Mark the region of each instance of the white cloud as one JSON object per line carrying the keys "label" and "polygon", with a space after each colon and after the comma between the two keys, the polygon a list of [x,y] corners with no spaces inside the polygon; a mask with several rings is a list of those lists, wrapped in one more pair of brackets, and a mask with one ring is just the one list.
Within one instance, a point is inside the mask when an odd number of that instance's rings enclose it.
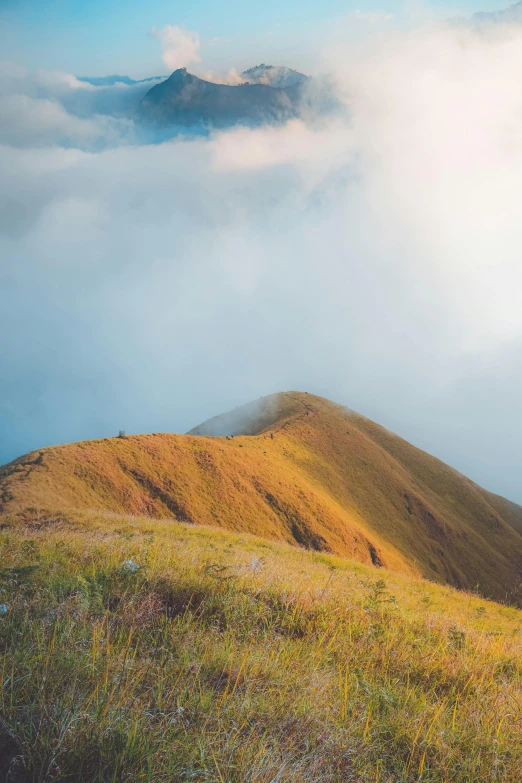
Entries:
{"label": "white cloud", "polygon": [[90,84],[80,81],[74,76],[65,72],[40,70],[30,71],[22,66],[10,62],[0,61],[0,95],[16,95],[23,94],[29,97],[38,98],[61,98],[71,91],[76,90],[86,92],[91,92],[95,90]]}
{"label": "white cloud", "polygon": [[64,146],[79,146],[83,148],[91,148],[96,146],[97,142],[114,143],[120,140],[125,123],[116,123],[104,117],[96,116],[90,119],[79,118],[68,113],[60,103],[47,99],[38,99],[22,95],[8,95],[0,99],[0,144],[8,144],[19,147],[59,145]]}
{"label": "white cloud", "polygon": [[151,87],[153,83],[147,82],[128,85],[120,84],[96,87],[80,80],[70,74],[40,70],[33,73],[22,67],[7,63],[0,63],[0,142],[20,147],[42,147],[56,145],[91,150],[100,149],[125,143],[134,143],[147,135],[135,125],[134,119],[139,101]]}
{"label": "white cloud", "polygon": [[[0,360],[1,366],[0,417],[6,457],[43,443],[129,431],[187,429],[199,420],[251,398],[283,388],[307,388],[347,404],[393,428],[497,490],[520,498],[518,467],[522,459],[522,424],[520,419],[522,320],[520,305],[522,226],[522,100],[517,79],[522,67],[522,32],[487,39],[469,31],[433,27],[381,34],[356,44],[329,47],[329,57],[347,113],[312,123],[294,121],[281,128],[236,129],[203,139],[177,140],[154,146],[113,146],[96,153],[56,147],[69,120],[60,113],[37,120],[51,149],[0,148],[2,183],[0,187]],[[52,100],[29,87],[25,94],[32,100]],[[71,107],[71,88],[63,99]],[[74,129],[89,136],[89,126]],[[82,118],[99,126],[96,116]]]}
{"label": "white cloud", "polygon": [[228,72],[224,73],[207,70],[199,74],[200,78],[210,82],[221,84],[227,84],[233,86],[244,83],[245,79],[235,68],[231,68]]}
{"label": "white cloud", "polygon": [[159,30],[153,26],[150,34],[154,37],[160,40],[162,49],[162,59],[166,66],[173,71],[180,68],[185,67],[193,63],[199,63],[201,59],[199,54],[200,44],[199,34],[187,31],[182,27],[174,25],[167,25]]}

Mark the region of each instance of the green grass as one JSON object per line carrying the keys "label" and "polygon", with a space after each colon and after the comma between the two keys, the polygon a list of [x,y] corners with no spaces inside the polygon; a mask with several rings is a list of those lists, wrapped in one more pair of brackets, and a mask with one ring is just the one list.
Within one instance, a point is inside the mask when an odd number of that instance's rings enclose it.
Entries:
{"label": "green grass", "polygon": [[[522,778],[521,612],[452,589],[361,564],[250,537],[161,520],[70,512],[44,515],[30,522],[12,515],[0,518],[0,600],[8,609],[0,619],[1,715],[5,725],[0,727],[0,780],[21,781],[128,781],[231,783],[407,782],[460,783],[491,781],[519,783]],[[142,567],[134,574],[121,567],[129,558]]]}

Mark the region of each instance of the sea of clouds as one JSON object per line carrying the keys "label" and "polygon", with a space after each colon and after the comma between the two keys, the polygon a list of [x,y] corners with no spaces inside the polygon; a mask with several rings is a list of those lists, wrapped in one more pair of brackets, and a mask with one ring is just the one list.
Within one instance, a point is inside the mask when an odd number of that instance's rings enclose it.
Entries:
{"label": "sea of clouds", "polygon": [[344,110],[326,117],[308,116],[280,127],[238,128],[202,136],[182,134],[161,142],[137,121],[134,110],[151,83],[97,87],[64,73],[32,72],[7,64],[0,75],[0,463],[43,445],[128,432],[187,430],[209,416],[273,391],[299,389],[319,393],[369,416],[450,463],[484,485],[521,502],[522,294],[522,27],[504,26],[477,32],[465,26],[428,23],[400,30],[381,18],[367,36],[331,42],[324,56]]}

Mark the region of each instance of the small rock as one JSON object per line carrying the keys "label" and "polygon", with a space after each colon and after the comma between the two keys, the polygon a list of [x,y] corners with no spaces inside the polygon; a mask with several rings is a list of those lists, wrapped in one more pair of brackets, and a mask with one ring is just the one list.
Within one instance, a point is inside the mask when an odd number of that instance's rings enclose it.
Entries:
{"label": "small rock", "polygon": [[263,566],[262,562],[256,557],[254,556],[251,561],[250,565],[250,569],[254,572],[256,572],[262,568]]}
{"label": "small rock", "polygon": [[131,559],[128,560],[123,562],[121,566],[122,569],[128,572],[134,573],[140,570],[141,568],[142,567],[138,565]]}

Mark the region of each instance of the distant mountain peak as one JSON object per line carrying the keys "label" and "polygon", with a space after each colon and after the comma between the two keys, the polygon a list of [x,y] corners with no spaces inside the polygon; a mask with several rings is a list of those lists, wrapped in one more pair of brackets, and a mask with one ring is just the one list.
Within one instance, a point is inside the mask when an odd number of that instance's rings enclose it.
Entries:
{"label": "distant mountain peak", "polygon": [[152,87],[142,99],[141,106],[143,116],[159,125],[195,126],[201,124],[218,127],[225,127],[240,123],[254,125],[267,122],[274,123],[283,122],[298,115],[301,98],[301,87],[309,78],[290,69],[263,65],[262,72],[266,74],[266,78],[258,78],[258,67],[249,70],[244,84],[237,85],[219,84],[202,79],[182,68],[176,70],[164,81]]}
{"label": "distant mountain peak", "polygon": [[141,84],[154,81],[158,81],[166,77],[160,76],[154,76],[136,80],[126,75],[120,75],[114,74],[100,77],[96,77],[80,76],[76,77],[79,81],[84,82],[96,87],[111,87],[120,84],[127,86],[132,86],[137,84]]}
{"label": "distant mountain peak", "polygon": [[309,77],[295,70],[285,66],[276,66],[262,63],[244,71],[241,75],[247,82],[254,83],[265,84],[278,89],[285,89],[297,85],[301,85],[308,81]]}
{"label": "distant mountain peak", "polygon": [[469,17],[464,17],[461,15],[447,19],[451,24],[459,27],[466,28],[470,27],[478,31],[487,30],[497,25],[522,24],[522,0],[518,2],[497,10],[489,11],[480,11],[473,14]]}
{"label": "distant mountain peak", "polygon": [[174,70],[165,82],[174,82],[178,81],[187,82],[199,80],[199,77],[196,76],[188,71],[186,67],[185,67]]}
{"label": "distant mountain peak", "polygon": [[254,534],[424,577],[500,599],[517,594],[522,562],[522,507],[487,492],[453,469],[366,418],[320,397],[300,392],[283,392],[247,404],[201,424],[186,435],[160,434],[98,440],[43,449],[0,468],[0,513],[8,514],[45,508],[58,514],[71,509],[173,518]]}
{"label": "distant mountain peak", "polygon": [[476,12],[471,19],[478,23],[522,23],[522,0],[521,1],[501,9],[489,12]]}

